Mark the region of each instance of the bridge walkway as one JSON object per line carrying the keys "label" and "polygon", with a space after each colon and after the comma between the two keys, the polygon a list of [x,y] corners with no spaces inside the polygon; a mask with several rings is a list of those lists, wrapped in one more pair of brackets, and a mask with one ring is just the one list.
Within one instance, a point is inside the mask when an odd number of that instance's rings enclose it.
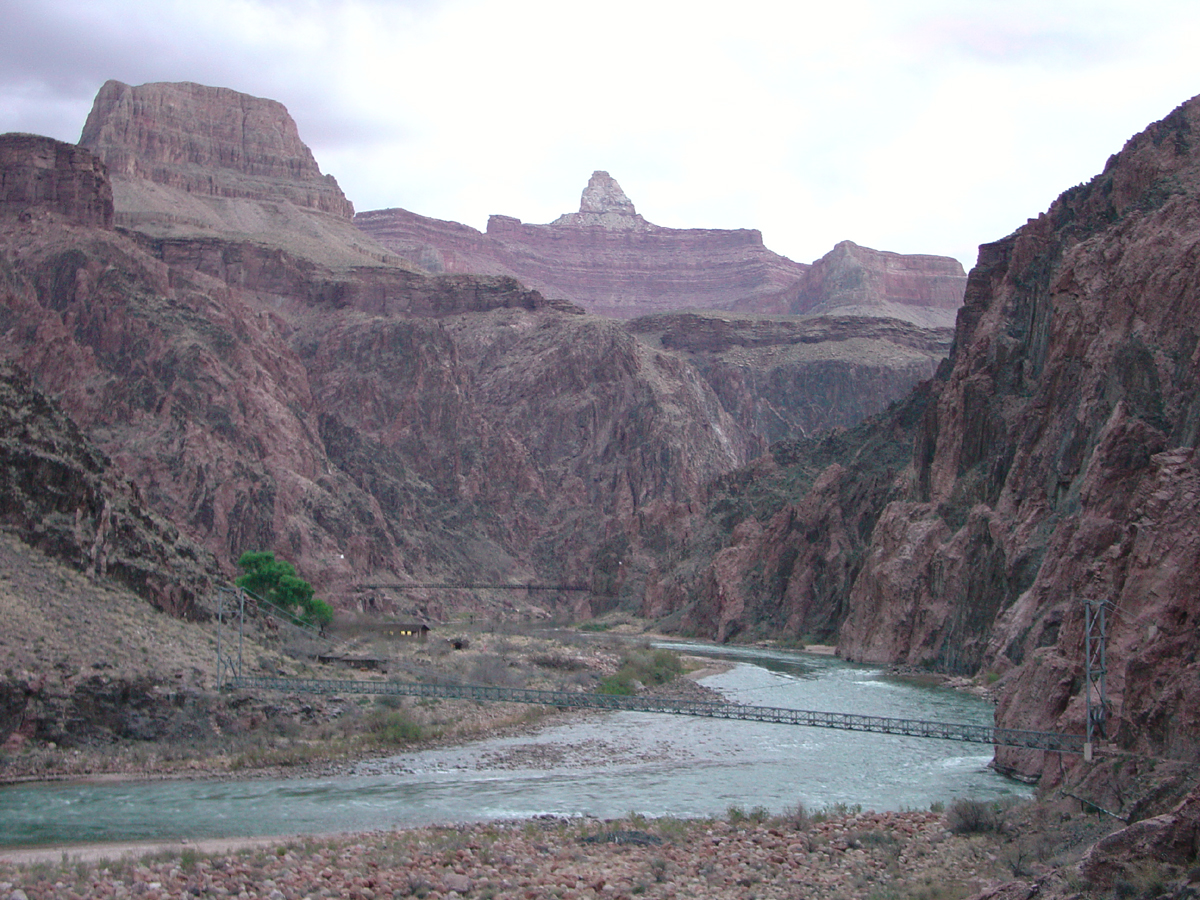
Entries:
{"label": "bridge walkway", "polygon": [[362,680],[328,680],[234,676],[225,685],[237,689],[330,694],[367,694],[509,702],[571,708],[643,712],[764,722],[810,727],[889,734],[1070,753],[1083,753],[1086,736],[1051,732],[1026,731],[978,725],[759,706],[730,703],[676,699],[470,685],[409,683]]}

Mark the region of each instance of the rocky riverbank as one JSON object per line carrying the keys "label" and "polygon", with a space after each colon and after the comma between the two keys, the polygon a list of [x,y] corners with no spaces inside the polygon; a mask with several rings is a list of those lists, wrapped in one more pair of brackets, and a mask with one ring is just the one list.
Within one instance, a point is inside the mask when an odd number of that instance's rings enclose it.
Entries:
{"label": "rocky riverbank", "polygon": [[385,898],[414,896],[434,900],[453,897],[532,898],[748,898],[966,897],[1012,876],[1014,858],[998,835],[956,834],[941,812],[856,813],[812,817],[802,814],[773,819],[734,809],[726,820],[539,820],[347,835],[330,838],[254,843],[241,849],[209,853],[203,845],[184,846],[112,860],[76,858],[70,851],[39,860],[36,851],[0,853],[0,897],[10,900],[69,897],[158,898],[206,896],[296,900],[307,897]]}

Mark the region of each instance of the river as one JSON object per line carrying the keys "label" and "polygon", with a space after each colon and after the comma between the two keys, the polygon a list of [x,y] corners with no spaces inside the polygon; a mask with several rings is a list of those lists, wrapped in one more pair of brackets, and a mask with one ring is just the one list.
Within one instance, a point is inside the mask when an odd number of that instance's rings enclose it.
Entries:
{"label": "river", "polygon": [[[614,818],[630,814],[685,817],[726,815],[730,807],[779,812],[801,801],[810,812],[841,803],[879,810],[921,808],[962,797],[985,799],[1028,795],[1029,789],[989,770],[990,747],[936,740],[738,721],[616,711],[548,726],[531,735],[480,740],[455,748],[418,751],[360,763],[344,776],[314,778],[19,785],[0,788],[0,846],[292,834],[314,834],[544,815]],[[664,644],[680,651],[710,653],[734,663],[731,669],[702,681],[736,702],[759,705],[989,725],[991,705],[959,692],[893,678],[880,670],[808,654]]]}

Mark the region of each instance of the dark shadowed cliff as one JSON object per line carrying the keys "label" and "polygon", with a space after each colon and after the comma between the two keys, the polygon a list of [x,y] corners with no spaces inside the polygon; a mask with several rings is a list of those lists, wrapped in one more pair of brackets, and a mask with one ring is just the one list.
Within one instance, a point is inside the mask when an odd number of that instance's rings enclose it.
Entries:
{"label": "dark shadowed cliff", "polygon": [[[982,251],[970,278],[950,361],[912,397],[838,441],[782,445],[755,471],[729,479],[715,509],[734,509],[732,541],[693,576],[664,580],[653,596],[655,613],[673,612],[685,625],[718,637],[740,632],[836,638],[840,655],[855,660],[904,663],[957,673],[992,672],[1002,677],[997,723],[1016,728],[1082,731],[1084,602],[1104,602],[1108,611],[1109,734],[1123,749],[1194,759],[1200,730],[1199,708],[1200,468],[1195,452],[1200,430],[1200,98],[1135,136],[1093,181],[1065,192],[1046,213]],[[1000,764],[1033,774],[1048,764],[1035,753],[1005,750]]]}

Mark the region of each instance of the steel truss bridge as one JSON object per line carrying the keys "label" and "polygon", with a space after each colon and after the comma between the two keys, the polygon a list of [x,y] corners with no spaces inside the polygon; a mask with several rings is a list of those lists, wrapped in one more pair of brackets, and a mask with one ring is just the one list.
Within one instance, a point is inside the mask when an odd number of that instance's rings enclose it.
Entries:
{"label": "steel truss bridge", "polygon": [[1017,730],[981,725],[942,723],[930,721],[715,702],[470,685],[407,683],[364,680],[320,680],[232,675],[224,685],[229,688],[297,693],[394,695],[427,698],[510,702],[568,708],[643,712],[752,721],[947,740],[1075,754],[1084,753],[1085,735]]}

